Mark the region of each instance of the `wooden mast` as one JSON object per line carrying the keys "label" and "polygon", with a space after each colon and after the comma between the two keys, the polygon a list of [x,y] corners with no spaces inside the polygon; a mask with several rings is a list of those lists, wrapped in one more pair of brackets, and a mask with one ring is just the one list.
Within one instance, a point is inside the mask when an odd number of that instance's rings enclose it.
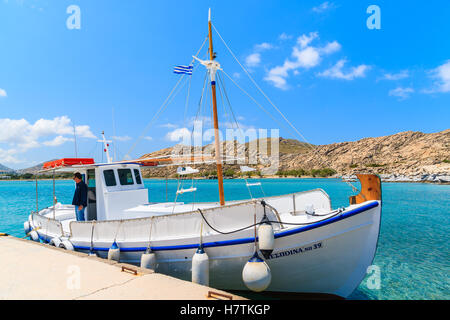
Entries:
{"label": "wooden mast", "polygon": [[[222,162],[220,148],[220,141],[218,120],[217,109],[216,95],[215,70],[210,70],[212,95],[213,111],[214,130],[215,138],[215,153],[217,169],[218,184],[220,201],[220,206],[225,205],[224,191],[223,186],[223,177]],[[213,61],[215,57],[214,56],[212,37],[211,13],[211,9],[209,9],[208,26],[209,36],[209,48],[210,60]]]}

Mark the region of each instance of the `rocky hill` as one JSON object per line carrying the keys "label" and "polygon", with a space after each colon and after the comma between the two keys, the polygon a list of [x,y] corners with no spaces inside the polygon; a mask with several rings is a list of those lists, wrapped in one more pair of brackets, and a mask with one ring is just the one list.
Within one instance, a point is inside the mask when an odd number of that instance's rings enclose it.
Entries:
{"label": "rocky hill", "polygon": [[[17,170],[17,173],[20,174],[24,174],[28,173],[35,174],[39,171],[42,170],[43,164],[48,161],[45,161],[45,162],[40,163],[34,166]],[[50,161],[56,160],[57,159],[53,159],[51,160],[47,160]]]}
{"label": "rocky hill", "polygon": [[15,170],[12,169],[1,164],[0,165],[0,173],[11,173],[15,171]]}
{"label": "rocky hill", "polygon": [[[361,139],[357,141],[336,143],[325,145],[311,145],[292,139],[279,138],[279,157],[270,158],[272,152],[270,139],[253,141],[254,146],[266,142],[268,152],[264,152],[264,148],[253,148],[249,144],[229,143],[222,143],[224,149],[227,154],[234,154],[231,150],[235,146],[234,155],[244,152],[246,159],[258,159],[258,164],[253,166],[261,170],[276,165],[275,161],[279,158],[278,173],[301,170],[307,175],[313,170],[328,168],[342,176],[350,176],[359,172],[371,172],[376,173],[387,179],[406,178],[401,180],[427,180],[431,181],[446,176],[450,179],[450,128],[441,132],[427,134],[420,132],[407,131],[388,136]],[[176,168],[169,167],[167,168],[153,168],[144,170],[146,176],[169,176],[175,173]],[[178,145],[168,148],[142,156],[151,157],[169,155],[180,150],[183,146]],[[208,145],[194,152],[206,151],[214,156],[214,145]],[[203,172],[216,169],[214,165],[196,166]],[[239,170],[237,165],[226,165],[225,169]]]}

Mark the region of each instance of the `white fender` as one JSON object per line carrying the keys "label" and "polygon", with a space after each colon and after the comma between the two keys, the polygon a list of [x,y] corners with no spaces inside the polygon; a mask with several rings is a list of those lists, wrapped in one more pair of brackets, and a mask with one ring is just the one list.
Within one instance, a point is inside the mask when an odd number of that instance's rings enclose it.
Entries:
{"label": "white fender", "polygon": [[60,238],[56,237],[55,237],[51,239],[49,243],[52,246],[59,247],[61,243],[62,242]]}
{"label": "white fender", "polygon": [[154,252],[153,252],[149,249],[147,249],[141,256],[141,258],[140,267],[143,268],[155,270],[156,268],[156,256]]}
{"label": "white fender", "polygon": [[59,247],[70,251],[74,251],[74,248],[72,244],[69,240],[63,240],[59,245]]}
{"label": "white fender", "polygon": [[29,235],[31,239],[32,240],[38,242],[39,242],[40,238],[39,240],[39,235],[37,231],[36,230],[32,230],[29,234]]}
{"label": "white fender", "polygon": [[201,245],[197,250],[193,257],[192,262],[192,282],[206,286],[209,286],[209,257],[203,249]]}
{"label": "white fender", "polygon": [[114,240],[114,242],[108,251],[108,260],[114,260],[118,262],[120,261],[120,249],[116,242]]}
{"label": "white fender", "polygon": [[252,258],[250,258],[244,267],[242,274],[243,281],[247,288],[253,291],[258,292],[264,291],[270,284],[271,280],[271,274],[270,269],[266,263],[258,255],[256,251]]}
{"label": "white fender", "polygon": [[268,259],[272,252],[273,252],[275,239],[274,238],[274,233],[272,225],[269,223],[264,223],[259,226],[258,231],[258,243],[259,249],[266,260],[267,259]]}
{"label": "white fender", "polygon": [[31,229],[30,222],[28,220],[24,222],[24,231],[26,235],[29,233],[32,228]]}

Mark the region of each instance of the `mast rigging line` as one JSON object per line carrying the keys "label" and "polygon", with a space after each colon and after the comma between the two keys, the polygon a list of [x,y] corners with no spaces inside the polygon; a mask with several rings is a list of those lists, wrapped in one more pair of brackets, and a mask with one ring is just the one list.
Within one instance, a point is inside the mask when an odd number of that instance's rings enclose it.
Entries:
{"label": "mast rigging line", "polygon": [[298,130],[286,117],[276,106],[271,100],[259,86],[246,69],[240,62],[226,43],[218,31],[213,23],[211,21],[211,24],[219,37],[222,41],[232,56],[240,66],[247,75],[252,82],[260,92],[275,109],[283,118],[289,125],[307,144],[313,151],[314,149],[312,146],[306,139]]}
{"label": "mast rigging line", "polygon": [[223,70],[220,71],[225,74],[234,84],[250,98],[259,108],[263,111],[274,121],[281,127],[284,127],[288,129],[288,131],[294,132],[295,135],[295,132],[285,126],[281,123],[269,112],[260,104],[246,91],[235,82],[230,75],[229,75]]}
{"label": "mast rigging line", "polygon": [[[145,128],[142,133],[136,141],[132,146],[125,156],[125,159],[132,152],[137,145],[142,139],[156,120],[158,119],[162,111],[167,107],[170,102],[168,102],[171,96],[180,83],[183,79],[184,79],[185,75],[184,73],[178,80],[177,82],[171,91],[168,96],[155,114],[154,116]],[[199,54],[206,42],[208,38],[209,37],[206,37],[201,46],[199,50],[197,51],[196,56]],[[191,64],[193,64],[195,60],[196,59],[192,59]]]}

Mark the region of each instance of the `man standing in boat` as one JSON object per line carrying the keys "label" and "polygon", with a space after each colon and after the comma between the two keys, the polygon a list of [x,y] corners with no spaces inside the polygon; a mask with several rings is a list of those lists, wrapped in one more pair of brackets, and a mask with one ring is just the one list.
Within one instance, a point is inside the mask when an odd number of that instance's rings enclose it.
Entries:
{"label": "man standing in boat", "polygon": [[72,203],[75,207],[76,217],[77,221],[85,221],[84,212],[87,205],[87,197],[88,189],[86,185],[82,179],[82,175],[78,172],[76,172],[73,179],[76,183],[76,188],[73,199]]}

